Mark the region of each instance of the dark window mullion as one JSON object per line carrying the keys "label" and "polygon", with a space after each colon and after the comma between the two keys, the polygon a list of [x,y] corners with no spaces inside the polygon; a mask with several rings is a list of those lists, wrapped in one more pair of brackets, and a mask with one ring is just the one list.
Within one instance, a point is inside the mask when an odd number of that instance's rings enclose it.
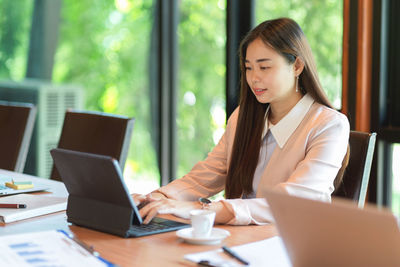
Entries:
{"label": "dark window mullion", "polygon": [[166,185],[176,176],[176,105],[177,83],[176,79],[177,75],[177,36],[178,14],[178,0],[156,0],[155,9],[156,18],[155,19],[155,35],[153,35],[153,58],[150,59],[151,64],[155,64],[155,66],[150,66],[151,73],[154,75],[150,77],[150,83],[157,93],[157,96],[152,96],[152,112],[156,112],[153,117],[153,130],[157,132],[153,134],[153,141],[157,149],[156,149],[160,174],[160,185]]}
{"label": "dark window mullion", "polygon": [[35,0],[34,9],[32,17],[32,23],[30,35],[30,39],[26,77],[29,78],[34,78],[48,80],[52,80],[52,75],[54,60],[57,44],[61,10],[61,0]]}
{"label": "dark window mullion", "polygon": [[238,53],[240,42],[241,40],[254,25],[254,0],[243,1],[241,0],[227,0],[227,31],[226,54],[226,114],[228,119],[238,104],[239,92],[240,70]]}

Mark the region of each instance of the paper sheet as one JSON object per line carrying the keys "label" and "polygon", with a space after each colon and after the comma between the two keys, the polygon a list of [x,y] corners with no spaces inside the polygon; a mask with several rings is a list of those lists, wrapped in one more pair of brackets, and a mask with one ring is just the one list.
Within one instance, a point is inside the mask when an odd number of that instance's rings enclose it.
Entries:
{"label": "paper sheet", "polygon": [[93,255],[79,245],[63,233],[58,231],[47,231],[43,232],[39,232],[11,235],[0,237],[0,266],[14,267],[51,266],[63,267],[72,266],[89,266],[93,267],[102,266],[109,266],[109,265]]}
{"label": "paper sheet", "polygon": [[[239,246],[231,247],[231,249],[251,264],[247,266],[257,267],[261,266],[266,267],[270,266],[273,267],[292,267],[291,263],[281,238],[277,236],[264,240],[245,244]],[[221,249],[198,253],[188,254],[184,256],[185,259],[197,263],[203,260],[209,261],[212,265],[225,267],[242,266],[239,262],[223,253]]]}

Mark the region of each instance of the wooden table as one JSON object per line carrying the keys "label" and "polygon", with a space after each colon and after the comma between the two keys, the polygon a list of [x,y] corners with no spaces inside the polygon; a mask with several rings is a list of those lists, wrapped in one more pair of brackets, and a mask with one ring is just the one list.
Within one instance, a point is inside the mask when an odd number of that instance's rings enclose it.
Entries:
{"label": "wooden table", "polygon": [[[196,245],[188,244],[184,242],[176,236],[176,232],[171,232],[143,237],[137,238],[124,238],[81,227],[67,223],[65,211],[56,213],[7,224],[0,224],[0,235],[58,229],[62,229],[71,231],[82,241],[89,246],[93,246],[95,250],[99,252],[101,256],[111,262],[123,267],[128,266],[194,266],[194,264],[183,259],[184,254],[199,252],[216,249],[221,247],[221,245],[234,246],[265,239],[277,235],[275,227],[271,225],[261,226],[215,226],[227,230],[232,234],[217,245]],[[65,188],[63,184],[58,181],[48,181],[52,186],[54,195],[65,195]],[[0,170],[0,175],[6,171]],[[173,218],[171,215],[166,217]]]}
{"label": "wooden table", "polygon": [[103,233],[86,229],[76,226],[70,226],[71,231],[75,233],[78,238],[89,245],[93,245],[96,250],[106,259],[121,266],[194,266],[182,258],[185,254],[205,251],[219,248],[223,245],[232,246],[239,245],[268,238],[276,235],[276,229],[271,225],[266,226],[216,226],[230,231],[231,236],[227,238],[218,245],[197,245],[187,244],[177,237],[175,232],[166,233],[137,238],[128,238],[126,239]]}

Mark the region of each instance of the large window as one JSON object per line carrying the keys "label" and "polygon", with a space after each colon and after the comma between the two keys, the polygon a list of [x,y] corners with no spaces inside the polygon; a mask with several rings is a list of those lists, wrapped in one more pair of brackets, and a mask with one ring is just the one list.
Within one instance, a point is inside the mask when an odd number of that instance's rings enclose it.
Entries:
{"label": "large window", "polygon": [[146,193],[159,186],[159,175],[154,147],[151,142],[150,129],[151,114],[148,69],[151,29],[153,21],[153,1],[128,1],[124,0],[106,1],[100,1],[95,4],[90,0],[64,0],[62,7],[62,18],[59,41],[56,57],[53,77],[55,82],[66,83],[76,83],[82,85],[85,90],[86,110],[96,110],[133,117],[136,119],[128,158],[125,167],[124,175],[128,186],[136,192]]}
{"label": "large window", "polygon": [[[128,0],[99,1],[94,5],[92,0],[63,0],[60,29],[53,73],[54,83],[81,84],[85,91],[85,109],[102,111],[136,118],[132,141],[124,173],[128,186],[135,191],[146,193],[159,186],[160,177],[155,149],[151,134],[152,116],[149,70],[159,66],[149,66],[152,32],[156,26],[154,8],[155,0],[132,1]],[[178,49],[177,88],[177,117],[170,120],[176,120],[177,130],[177,173],[175,178],[179,178],[190,170],[197,161],[204,159],[219,140],[224,131],[226,114],[225,109],[226,0],[192,0],[178,1],[179,15],[179,23],[177,33]],[[323,1],[295,0],[284,0],[280,1],[256,1],[256,24],[266,19],[286,16],[295,19],[304,29],[313,50],[322,83],[335,107],[340,108],[341,86],[342,14],[342,0]],[[15,80],[22,79],[25,75],[29,37],[29,32],[33,2],[26,0],[11,1],[0,0],[2,15],[0,22],[1,41],[0,48],[0,77],[11,78]],[[12,31],[15,37],[6,37],[8,24],[19,29]]]}
{"label": "large window", "polygon": [[[128,186],[132,191],[146,193],[158,187],[160,178],[154,146],[151,139],[151,116],[149,82],[149,53],[153,20],[153,1],[103,1],[94,7],[89,0],[79,1],[65,0],[62,12],[62,22],[54,72],[54,81],[66,83],[78,83],[84,86],[86,93],[86,108],[135,117],[136,119],[131,146],[124,174]],[[203,159],[218,141],[224,130],[225,119],[225,1],[197,0],[179,2],[178,51],[179,64],[178,71],[177,131],[178,165],[176,179],[187,173],[196,162]]]}
{"label": "large window", "polygon": [[[85,99],[84,109],[136,117],[132,141],[124,173],[128,186],[132,191],[145,193],[157,188],[160,183],[160,177],[154,143],[152,139],[152,111],[149,77],[150,70],[159,66],[149,66],[152,33],[158,25],[155,21],[155,0],[134,1],[124,0],[100,1],[93,5],[93,1],[87,0],[78,1],[70,0],[63,0],[59,33],[53,72],[53,82],[63,84],[77,84],[83,86]],[[177,131],[177,153],[178,163],[176,177],[169,178],[178,178],[187,173],[196,162],[205,158],[207,154],[218,141],[224,131],[225,123],[225,85],[226,1],[202,0],[178,1],[179,15],[179,22],[177,34],[178,46],[178,68],[177,115],[176,119]],[[12,1],[0,0],[2,14],[0,22],[1,39],[0,50],[0,77],[21,80],[25,77],[29,40],[29,32],[32,18],[33,2],[26,0]]]}
{"label": "large window", "polygon": [[281,17],[288,17],[294,19],[302,28],[312,49],[316,62],[320,80],[324,89],[335,108],[340,109],[341,105],[342,78],[341,74],[342,66],[342,46],[343,24],[343,0],[332,0],[328,1],[312,0],[292,0],[266,1],[258,0],[256,3],[256,23],[258,24],[265,20]]}
{"label": "large window", "polygon": [[179,80],[177,119],[178,172],[175,178],[179,178],[190,170],[196,162],[205,158],[207,154],[216,144],[224,131],[225,123],[225,47],[226,40],[225,0],[192,0],[180,2],[180,22],[178,28],[179,58],[179,70],[178,74]]}

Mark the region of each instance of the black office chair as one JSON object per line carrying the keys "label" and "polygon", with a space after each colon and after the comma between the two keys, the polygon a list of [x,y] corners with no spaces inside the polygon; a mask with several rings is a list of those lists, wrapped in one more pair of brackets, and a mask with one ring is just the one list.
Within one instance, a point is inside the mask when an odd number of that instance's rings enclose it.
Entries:
{"label": "black office chair", "polygon": [[36,107],[32,104],[0,101],[0,168],[17,172],[23,172],[28,151],[36,117]]}
{"label": "black office chair", "polygon": [[[105,155],[110,156],[118,160],[122,170],[123,170],[128,153],[130,143],[134,124],[134,118],[131,118],[99,112],[94,112],[67,110],[66,113],[58,145],[57,147],[77,151]],[[60,176],[56,168],[53,163],[53,166],[50,178],[56,180],[61,180]]]}
{"label": "black office chair", "polygon": [[342,182],[332,195],[334,197],[343,197],[357,201],[358,207],[363,208],[365,201],[369,182],[369,178],[373,157],[376,138],[376,133],[368,133],[355,131],[351,131],[349,140],[350,150],[350,156],[348,165],[345,170]]}

